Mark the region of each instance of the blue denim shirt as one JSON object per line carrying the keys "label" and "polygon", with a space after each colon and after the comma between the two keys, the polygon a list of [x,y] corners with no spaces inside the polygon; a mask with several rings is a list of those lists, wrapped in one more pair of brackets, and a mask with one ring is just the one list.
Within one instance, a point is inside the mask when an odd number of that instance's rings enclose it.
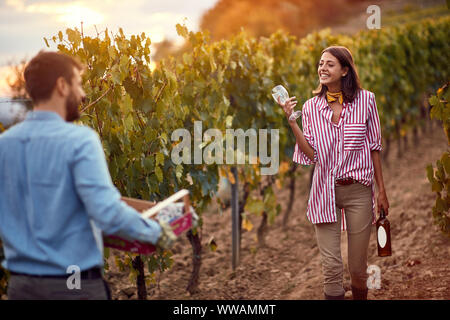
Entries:
{"label": "blue denim shirt", "polygon": [[102,234],[115,234],[130,239],[135,239],[156,244],[161,231],[159,224],[152,220],[141,218],[139,213],[120,200],[121,195],[114,186],[111,180],[101,143],[95,131],[87,127],[66,123],[57,113],[40,111],[28,113],[26,119],[0,135],[0,236],[3,242],[5,259],[2,264],[4,268],[14,272],[38,275],[64,275],[69,265],[78,265],[82,271],[97,266],[103,266],[103,249]]}

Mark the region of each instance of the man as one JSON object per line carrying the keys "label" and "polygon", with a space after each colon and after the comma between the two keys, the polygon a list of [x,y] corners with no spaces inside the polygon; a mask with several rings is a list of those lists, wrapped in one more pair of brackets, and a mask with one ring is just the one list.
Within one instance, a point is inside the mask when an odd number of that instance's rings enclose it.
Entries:
{"label": "man", "polygon": [[[24,72],[27,91],[33,101],[34,110],[28,114],[23,122],[11,128],[0,136],[0,237],[3,242],[5,257],[3,267],[11,272],[8,290],[8,299],[110,299],[108,286],[102,278],[103,254],[102,232],[151,243],[164,247],[169,247],[176,237],[167,225],[160,226],[156,221],[141,218],[140,214],[120,200],[120,195],[111,180],[101,143],[96,132],[89,128],[69,123],[79,118],[78,106],[85,97],[81,80],[82,65],[74,59],[61,53],[42,51],[30,61]],[[69,271],[81,270],[80,290],[68,285]]]}

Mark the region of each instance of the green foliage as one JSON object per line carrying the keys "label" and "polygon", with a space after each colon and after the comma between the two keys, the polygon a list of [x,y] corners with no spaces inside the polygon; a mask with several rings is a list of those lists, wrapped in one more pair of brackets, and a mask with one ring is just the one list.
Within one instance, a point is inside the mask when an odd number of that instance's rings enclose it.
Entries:
{"label": "green foliage", "polygon": [[[431,164],[427,166],[427,176],[430,183],[432,191],[436,193],[436,201],[432,210],[434,222],[445,235],[450,236],[450,153],[447,149],[436,163],[436,168],[435,170]],[[443,127],[448,139],[448,144],[450,147],[450,137],[449,133],[450,127],[450,96],[449,83],[444,85],[444,86],[437,90],[437,94],[429,98],[430,105],[432,106],[430,116],[433,119],[437,119],[443,122]]]}
{"label": "green foliage", "polygon": [[[6,294],[7,290],[9,275],[8,271],[2,268],[2,266],[0,266],[0,296],[4,294]],[[0,262],[1,262],[5,259],[4,254],[2,242],[0,240]]]}
{"label": "green foliage", "polygon": [[426,18],[431,18],[435,19],[449,14],[448,5],[442,4],[432,6],[423,8],[413,4],[405,6],[401,11],[384,14],[383,12],[382,24],[384,26],[399,25],[397,24],[407,23],[411,21],[417,21]]}
{"label": "green foliage", "polygon": [[432,107],[430,113],[431,119],[436,119],[442,121],[444,131],[447,137],[447,138],[450,145],[450,97],[449,82],[442,87],[438,89],[436,95],[429,98],[429,102]]}

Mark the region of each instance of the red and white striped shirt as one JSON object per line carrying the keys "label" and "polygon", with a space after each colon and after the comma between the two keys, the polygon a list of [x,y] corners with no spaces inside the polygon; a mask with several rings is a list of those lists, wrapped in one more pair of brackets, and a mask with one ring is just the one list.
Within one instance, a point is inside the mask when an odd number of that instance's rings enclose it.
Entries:
{"label": "red and white striped shirt", "polygon": [[[306,101],[302,110],[302,117],[303,133],[305,138],[314,150],[314,162],[304,154],[296,142],[293,161],[303,165],[309,165],[316,163],[307,211],[308,220],[314,224],[321,223],[331,223],[337,221],[335,201],[335,179],[352,178],[364,185],[372,187],[373,223],[376,219],[375,210],[375,189],[373,181],[374,171],[371,154],[371,150],[382,150],[380,123],[374,93],[363,89],[359,91],[352,103],[343,102],[343,107],[338,124],[332,122],[333,111],[328,104],[325,97],[316,96]],[[344,210],[342,208],[342,230],[346,229]]]}

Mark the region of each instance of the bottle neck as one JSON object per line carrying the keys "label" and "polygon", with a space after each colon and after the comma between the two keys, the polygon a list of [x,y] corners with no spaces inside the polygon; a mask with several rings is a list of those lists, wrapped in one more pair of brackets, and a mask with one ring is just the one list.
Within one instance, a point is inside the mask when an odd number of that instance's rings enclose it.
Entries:
{"label": "bottle neck", "polygon": [[382,219],[386,218],[385,212],[383,208],[381,208],[380,215],[380,216]]}

